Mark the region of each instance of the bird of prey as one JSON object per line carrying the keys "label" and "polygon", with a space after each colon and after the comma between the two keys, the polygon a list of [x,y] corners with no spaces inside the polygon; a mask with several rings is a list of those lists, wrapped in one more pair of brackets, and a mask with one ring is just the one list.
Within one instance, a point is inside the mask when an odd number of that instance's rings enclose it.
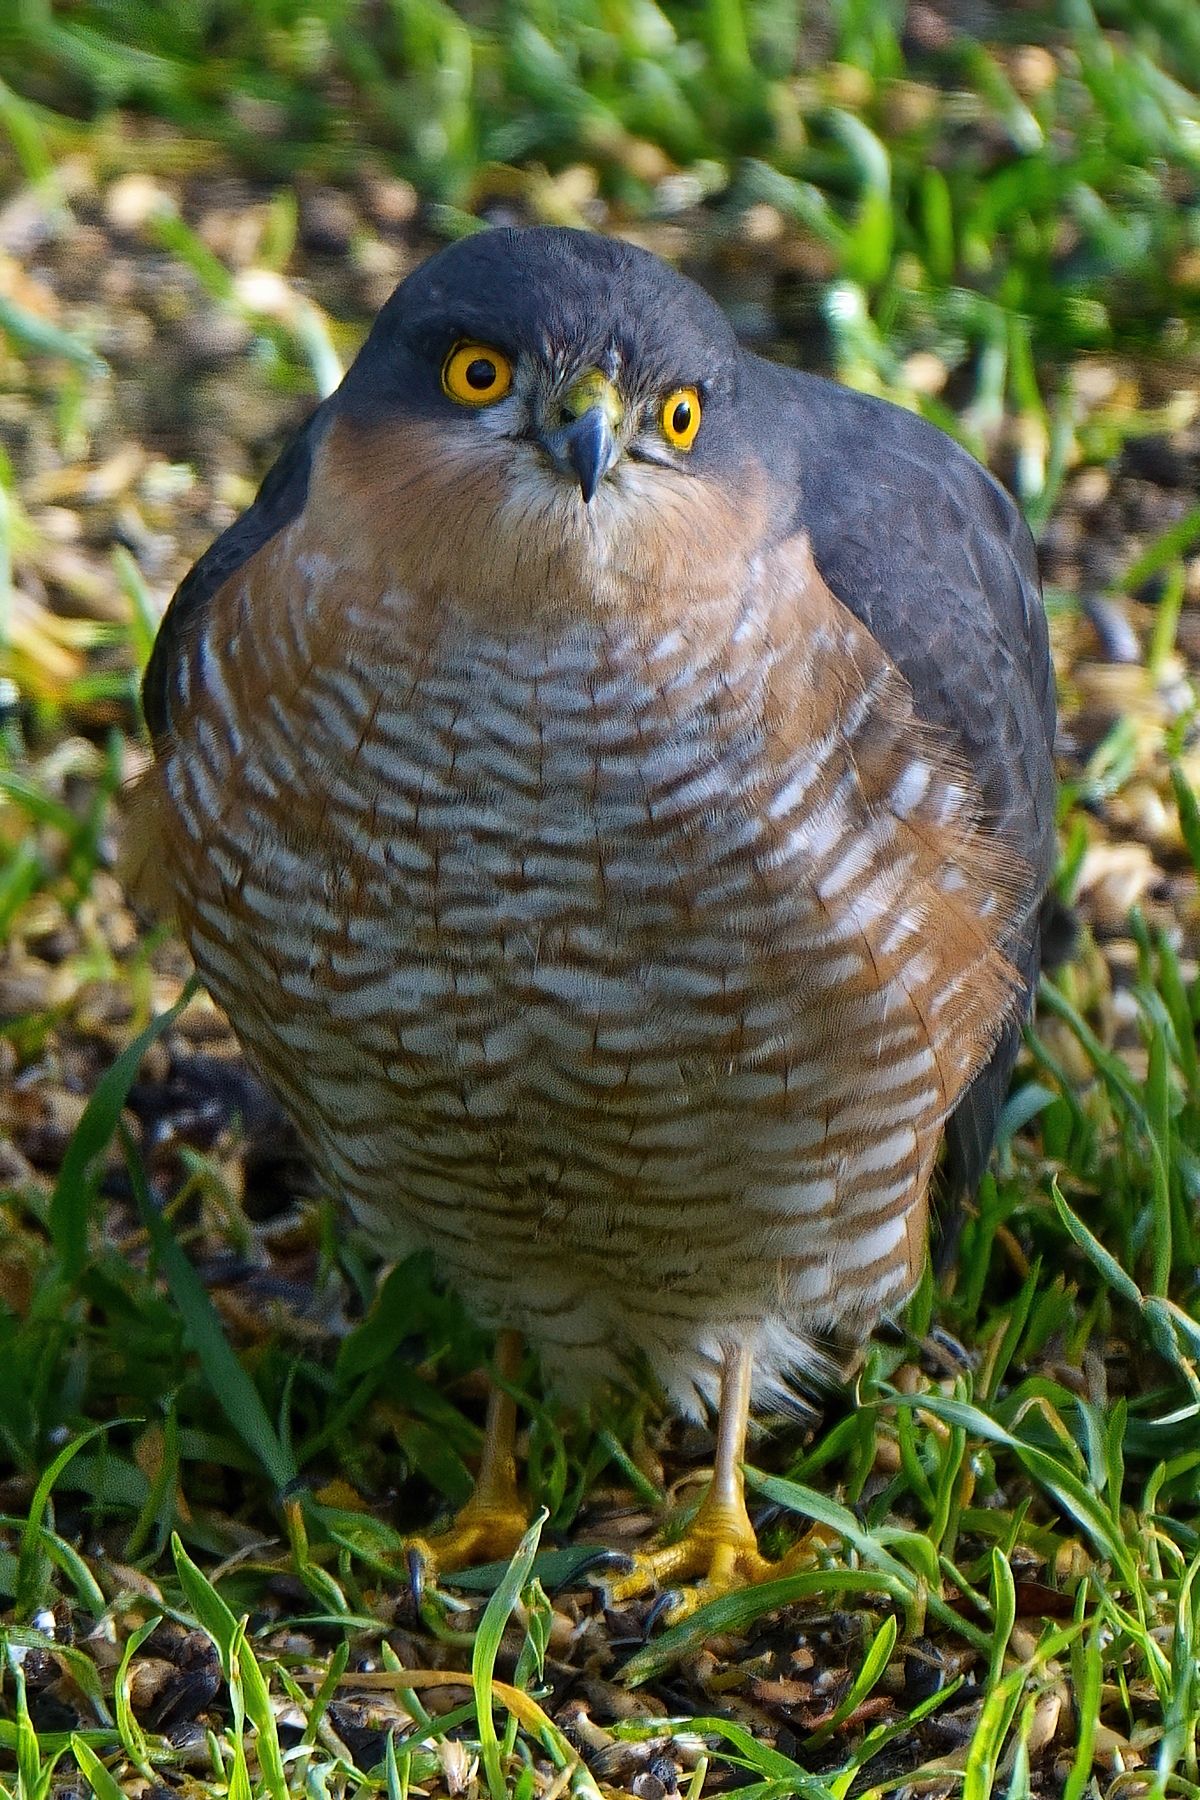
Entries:
{"label": "bird of prey", "polygon": [[[499,1332],[498,1369],[511,1377],[523,1337],[568,1398],[648,1370],[681,1409],[719,1409],[713,1482],[684,1541],[646,1556],[626,1583],[691,1581],[697,1599],[763,1574],[740,1471],[749,1407],[813,1379],[912,1292],[926,1255],[928,1190],[944,1133],[950,1185],[969,1189],[986,1162],[1037,969],[1039,912],[1053,865],[1053,678],[1031,540],[1010,498],[966,452],[909,412],[746,353],[714,300],[645,250],[582,231],[533,228],[487,230],[436,253],[397,287],[345,377],[176,593],[156,641],[143,692],[156,757],[136,799],[137,859],[183,931],[199,971],[332,1187],[393,1255],[424,1245],[480,1321]],[[514,1470],[514,1406],[496,1392],[475,1496],[434,1550],[445,1566],[511,1551],[525,1523]]]}

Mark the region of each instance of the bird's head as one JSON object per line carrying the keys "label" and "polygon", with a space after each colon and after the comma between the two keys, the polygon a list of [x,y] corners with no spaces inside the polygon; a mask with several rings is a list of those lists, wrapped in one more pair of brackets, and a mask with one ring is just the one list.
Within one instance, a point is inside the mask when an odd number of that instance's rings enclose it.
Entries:
{"label": "bird's head", "polygon": [[702,290],[645,250],[578,230],[535,228],[481,232],[438,253],[414,272],[386,303],[334,402],[313,481],[324,533],[415,592],[488,613],[497,625],[553,614],[684,609],[742,586],[750,545],[762,542],[767,479],[738,395],[739,349],[725,314]]}

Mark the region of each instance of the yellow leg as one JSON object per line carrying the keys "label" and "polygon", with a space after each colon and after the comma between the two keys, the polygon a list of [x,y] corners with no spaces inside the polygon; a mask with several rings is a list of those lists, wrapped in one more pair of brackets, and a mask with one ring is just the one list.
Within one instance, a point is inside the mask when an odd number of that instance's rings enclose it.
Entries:
{"label": "yellow leg", "polygon": [[[525,1532],[529,1518],[518,1493],[515,1455],[516,1405],[499,1385],[493,1384],[489,1397],[482,1456],[474,1490],[448,1529],[429,1538],[412,1540],[410,1547],[437,1570],[451,1570],[511,1557]],[[498,1334],[495,1355],[495,1371],[502,1381],[514,1381],[520,1371],[523,1344],[519,1333],[508,1329]]]}
{"label": "yellow leg", "polygon": [[711,1483],[688,1531],[677,1542],[637,1556],[633,1571],[606,1584],[610,1603],[617,1604],[653,1588],[668,1589],[684,1584],[666,1618],[673,1623],[723,1594],[815,1563],[813,1547],[800,1544],[783,1562],[772,1564],[760,1554],[746,1506],[742,1467],[748,1426],[753,1356],[751,1347],[743,1345],[726,1350],[722,1371],[714,1468]]}

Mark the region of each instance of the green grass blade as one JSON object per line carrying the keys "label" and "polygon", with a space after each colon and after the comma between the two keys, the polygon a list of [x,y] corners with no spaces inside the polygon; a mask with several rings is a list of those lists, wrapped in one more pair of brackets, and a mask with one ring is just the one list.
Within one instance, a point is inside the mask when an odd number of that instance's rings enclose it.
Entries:
{"label": "green grass blade", "polygon": [[1080,1478],[1048,1452],[1021,1439],[970,1404],[930,1393],[915,1397],[896,1394],[895,1403],[928,1411],[949,1425],[961,1424],[972,1434],[1005,1447],[1018,1457],[1032,1476],[1084,1530],[1101,1556],[1110,1563],[1130,1592],[1139,1586],[1132,1548],[1114,1530],[1111,1516]]}
{"label": "green grass blade", "polygon": [[1192,786],[1183,770],[1177,762],[1171,765],[1171,780],[1180,820],[1181,830],[1193,869],[1200,875],[1200,803]]}
{"label": "green grass blade", "polygon": [[117,1728],[125,1754],[131,1764],[148,1780],[154,1780],[149,1764],[148,1749],[145,1735],[135,1716],[130,1696],[130,1672],[133,1658],[146,1640],[158,1627],[160,1620],[157,1614],[132,1632],[126,1641],[114,1683],[114,1705]]}
{"label": "green grass blade", "polygon": [[73,1733],[70,1742],[72,1751],[81,1773],[87,1781],[97,1800],[127,1800],[123,1790],[96,1753],[78,1733]]}
{"label": "green grass blade", "polygon": [[1056,1176],[1051,1182],[1051,1198],[1059,1218],[1072,1239],[1101,1275],[1107,1286],[1127,1304],[1140,1311],[1144,1304],[1143,1295],[1133,1279],[1069,1205],[1062,1194]]}
{"label": "green grass blade", "polygon": [[256,1731],[255,1747],[264,1788],[271,1800],[288,1800],[288,1788],[275,1716],[271,1705],[268,1685],[252,1647],[246,1640],[244,1626],[239,1628],[234,1657],[234,1679],[241,1684],[246,1714]]}
{"label": "green grass blade", "polygon": [[214,1400],[264,1470],[280,1495],[297,1480],[296,1466],[269,1418],[259,1394],[229,1344],[211,1299],[180,1247],[168,1223],[150,1197],[138,1153],[128,1134],[124,1134],[127,1164],[139,1213]]}
{"label": "green grass blade", "polygon": [[1177,558],[1185,554],[1200,537],[1200,507],[1196,507],[1170,526],[1127,566],[1118,591],[1133,594],[1152,576],[1158,573]]}
{"label": "green grass blade", "polygon": [[138,1422],[130,1419],[118,1419],[96,1426],[74,1438],[59,1451],[42,1474],[34,1491],[22,1531],[19,1551],[16,1608],[18,1615],[29,1615],[42,1601],[43,1570],[42,1555],[43,1522],[53,1488],[60,1474],[86,1444],[117,1426]]}
{"label": "green grass blade", "polygon": [[1098,1625],[1087,1637],[1078,1639],[1071,1649],[1071,1672],[1078,1731],[1074,1758],[1063,1789],[1063,1800],[1082,1800],[1090,1784],[1093,1764],[1093,1751],[1096,1728],[1099,1723],[1103,1672]]}
{"label": "green grass blade", "polygon": [[172,1534],[171,1547],[177,1576],[189,1606],[197,1622],[216,1646],[226,1681],[230,1679],[232,1672],[232,1653],[237,1624],[235,1616],[214,1587],[188,1555],[177,1534]]}
{"label": "green grass blade", "polygon": [[[906,1613],[910,1609],[915,1584],[911,1571],[903,1570],[901,1577],[871,1569],[816,1569],[749,1586],[707,1604],[690,1617],[660,1635],[629,1659],[622,1672],[624,1684],[633,1687],[655,1678],[679,1660],[701,1647],[707,1639],[729,1632],[738,1633],[763,1615],[803,1601],[855,1594],[883,1594]],[[962,1621],[955,1621],[964,1628],[964,1635],[974,1631]]]}
{"label": "green grass blade", "polygon": [[994,1547],[991,1554],[992,1576],[992,1601],[995,1618],[994,1635],[989,1658],[988,1687],[996,1686],[1002,1676],[1005,1657],[1016,1618],[1017,1605],[1015,1584],[1008,1560],[1000,1550]]}
{"label": "green grass blade", "polygon": [[195,980],[187,984],[176,1005],[156,1017],[101,1077],[69,1142],[50,1202],[49,1221],[51,1234],[66,1280],[77,1281],[88,1260],[88,1221],[105,1154],[117,1129],[127,1095],[148,1050],[174,1022],[196,992]]}
{"label": "green grass blade", "polygon": [[817,1747],[835,1734],[866,1699],[887,1669],[898,1637],[898,1622],[894,1614],[887,1617],[864,1654],[859,1670],[848,1692],[827,1721],[805,1739],[805,1748]]}
{"label": "green grass blade", "polygon": [[472,1677],[482,1758],[489,1790],[493,1800],[508,1800],[508,1792],[493,1714],[492,1684],[496,1660],[507,1623],[529,1576],[547,1514],[543,1509],[527,1530],[510,1563],[506,1575],[489,1600],[477,1630],[472,1656]]}

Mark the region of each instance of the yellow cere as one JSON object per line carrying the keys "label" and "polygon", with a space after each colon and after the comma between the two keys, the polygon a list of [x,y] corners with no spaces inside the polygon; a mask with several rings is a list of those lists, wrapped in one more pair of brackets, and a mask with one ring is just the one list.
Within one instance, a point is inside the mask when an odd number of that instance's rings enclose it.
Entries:
{"label": "yellow cere", "polygon": [[666,439],[674,448],[684,451],[690,450],[700,427],[702,411],[699,395],[695,388],[686,387],[673,390],[664,400],[660,417],[661,428]]}
{"label": "yellow cere", "polygon": [[512,381],[512,364],[504,353],[490,346],[474,342],[463,342],[456,345],[448,355],[442,369],[442,384],[445,392],[458,403],[479,407],[490,405],[502,399],[509,391]]}

